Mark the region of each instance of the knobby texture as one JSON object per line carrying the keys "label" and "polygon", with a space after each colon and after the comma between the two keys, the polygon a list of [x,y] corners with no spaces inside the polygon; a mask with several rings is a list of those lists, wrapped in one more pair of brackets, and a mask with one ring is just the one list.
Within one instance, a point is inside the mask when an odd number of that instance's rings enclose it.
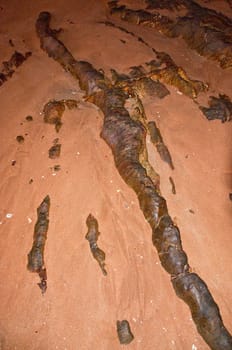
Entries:
{"label": "knobby texture", "polygon": [[37,209],[37,214],[38,218],[34,228],[34,232],[33,243],[32,248],[28,255],[28,263],[27,267],[29,271],[38,273],[41,281],[38,285],[43,293],[45,293],[47,286],[47,277],[46,270],[44,262],[44,251],[47,234],[49,223],[49,219],[50,197],[46,196],[40,205]]}
{"label": "knobby texture", "polygon": [[136,192],[141,209],[152,230],[152,240],[158,252],[161,263],[165,270],[170,274],[176,294],[186,302],[190,308],[193,318],[199,332],[212,350],[232,350],[232,337],[224,326],[218,307],[204,282],[198,275],[190,272],[187,256],[182,247],[179,229],[174,224],[169,215],[166,202],[148,175],[146,170],[141,164],[139,159],[146,146],[145,139],[147,130],[139,120],[133,120],[125,107],[128,95],[119,87],[114,87],[105,77],[103,73],[96,70],[90,63],[76,60],[56,36],[56,32],[49,28],[51,16],[48,12],[41,12],[36,23],[36,28],[41,44],[41,48],[45,50],[48,55],[60,63],[63,68],[79,80],[80,86],[86,93],[90,100],[101,109],[104,115],[104,121],[101,136],[111,148],[116,166],[124,181]]}
{"label": "knobby texture", "polygon": [[88,228],[88,231],[85,237],[89,242],[90,247],[93,257],[95,258],[99,265],[104,275],[107,275],[107,272],[105,268],[105,253],[98,247],[97,243],[100,233],[98,229],[98,223],[95,217],[91,214],[87,217],[86,223]]}
{"label": "knobby texture", "polygon": [[162,8],[173,9],[175,8],[176,10],[184,8],[186,12],[185,16],[177,14],[176,19],[172,19],[167,16],[162,15],[158,12],[150,12],[142,9],[138,10],[130,9],[123,5],[118,6],[118,1],[111,1],[108,3],[111,13],[112,14],[120,16],[122,20],[139,25],[146,26],[158,31],[171,38],[182,37],[190,48],[197,51],[201,55],[218,62],[221,68],[226,69],[232,69],[232,37],[231,33],[232,29],[232,20],[229,18],[215,11],[201,6],[193,0],[187,0],[179,1],[167,0],[164,2],[148,0],[148,9],[157,9],[161,8],[160,3],[162,3]]}
{"label": "knobby texture", "polygon": [[121,344],[128,344],[132,342],[134,338],[134,336],[131,331],[129,323],[127,320],[123,320],[121,321],[117,321],[117,331],[119,340]]}

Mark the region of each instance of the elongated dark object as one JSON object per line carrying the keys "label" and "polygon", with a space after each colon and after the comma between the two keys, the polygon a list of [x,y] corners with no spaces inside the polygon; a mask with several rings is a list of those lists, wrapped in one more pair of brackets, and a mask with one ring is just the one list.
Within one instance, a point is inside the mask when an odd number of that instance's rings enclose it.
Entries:
{"label": "elongated dark object", "polygon": [[89,242],[90,248],[93,256],[97,261],[104,275],[107,275],[107,272],[105,268],[105,253],[98,247],[97,242],[100,233],[98,230],[98,223],[94,216],[91,213],[87,218],[86,222],[88,229],[88,231],[85,237]]}
{"label": "elongated dark object", "polygon": [[41,281],[38,284],[42,292],[45,293],[47,286],[47,277],[46,270],[44,262],[44,250],[47,234],[49,223],[49,215],[50,201],[50,197],[47,195],[37,209],[37,214],[38,218],[34,228],[34,232],[33,243],[32,248],[28,255],[28,263],[27,267],[29,271],[38,273]]}
{"label": "elongated dark object", "polygon": [[119,88],[115,88],[108,84],[103,74],[96,70],[90,63],[83,61],[77,61],[66,48],[56,37],[54,33],[49,27],[51,16],[48,12],[41,12],[36,23],[36,28],[42,47],[48,55],[60,63],[64,69],[78,79],[81,87],[91,99],[104,113],[104,121],[101,136],[111,148],[116,166],[124,181],[136,192],[141,208],[145,217],[152,229],[152,240],[158,252],[161,263],[164,268],[171,276],[173,285],[177,295],[185,301],[190,308],[193,319],[201,336],[213,350],[232,350],[232,337],[224,326],[220,314],[219,309],[206,285],[197,274],[190,274],[187,257],[182,248],[179,230],[174,224],[168,213],[166,201],[158,192],[154,184],[139,161],[139,156],[146,145],[146,128],[138,121],[132,120],[125,106],[127,95]]}
{"label": "elongated dark object", "polygon": [[156,125],[155,121],[151,121],[148,123],[148,127],[151,138],[152,143],[156,146],[157,151],[159,154],[161,159],[169,165],[172,170],[174,169],[174,167],[170,153],[167,147],[164,142],[159,129]]}

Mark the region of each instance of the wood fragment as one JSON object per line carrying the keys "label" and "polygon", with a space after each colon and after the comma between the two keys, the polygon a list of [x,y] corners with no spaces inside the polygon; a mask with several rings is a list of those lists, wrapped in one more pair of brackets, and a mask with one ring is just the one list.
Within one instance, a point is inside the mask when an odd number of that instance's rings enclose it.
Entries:
{"label": "wood fragment", "polygon": [[64,99],[62,100],[52,100],[45,104],[43,109],[44,121],[46,123],[53,124],[55,125],[55,129],[58,133],[62,125],[62,123],[61,119],[65,110],[65,106],[66,107],[71,110],[72,109],[77,108],[79,102],[73,99]]}
{"label": "wood fragment", "polygon": [[162,266],[170,274],[176,294],[187,303],[191,311],[193,319],[199,332],[207,344],[214,350],[232,350],[232,337],[224,325],[218,307],[206,285],[197,274],[191,274],[187,256],[183,249],[179,230],[168,213],[167,203],[161,195],[139,160],[140,154],[146,146],[146,129],[141,122],[132,119],[125,106],[128,95],[119,87],[112,87],[105,78],[103,73],[95,69],[89,62],[76,60],[61,41],[57,39],[50,27],[51,14],[47,12],[41,12],[37,20],[36,25],[37,33],[40,39],[41,47],[50,57],[59,62],[64,69],[78,79],[81,87],[91,99],[93,103],[101,109],[104,115],[104,121],[101,136],[112,150],[116,167],[124,181],[134,190],[137,195],[141,209],[152,230],[152,241],[157,250]]}
{"label": "wood fragment", "polygon": [[[15,51],[12,55],[10,59],[7,61],[3,61],[2,63],[2,67],[3,67],[0,72],[0,86],[10,78],[14,73],[16,68],[17,68],[22,65],[25,60],[27,60],[27,58],[31,56],[32,53],[30,52],[26,52],[25,55],[17,51]],[[12,41],[9,41],[9,43],[11,42],[12,44]]]}
{"label": "wood fragment", "polygon": [[47,287],[47,275],[45,266],[44,261],[44,253],[45,243],[47,238],[47,234],[49,223],[50,196],[49,198],[48,194],[37,209],[37,221],[34,228],[34,232],[33,243],[32,248],[28,255],[28,262],[27,267],[29,271],[33,272],[38,274],[40,278],[40,282],[38,285],[43,295],[46,291]]}
{"label": "wood fragment", "polygon": [[174,170],[174,167],[170,153],[167,147],[164,143],[159,129],[156,125],[155,121],[150,121],[148,124],[148,129],[150,134],[151,140],[151,141],[156,147],[157,151],[159,154],[161,159],[169,165],[172,170]]}
{"label": "wood fragment", "polygon": [[219,97],[211,96],[210,95],[210,99],[208,103],[209,107],[199,106],[200,109],[209,121],[217,119],[221,120],[222,123],[229,121],[232,121],[232,102],[230,98],[227,95],[223,94],[219,94]]}
{"label": "wood fragment", "polygon": [[123,320],[121,321],[117,321],[117,332],[120,343],[121,344],[128,344],[132,342],[134,338],[134,336],[131,331],[129,323],[127,320]]}
{"label": "wood fragment", "polygon": [[170,175],[169,180],[170,181],[172,188],[172,193],[175,194],[176,194],[176,190],[174,181],[172,177]]}
{"label": "wood fragment", "polygon": [[111,14],[119,16],[123,20],[138,25],[146,26],[167,36],[170,38],[182,37],[190,48],[197,51],[201,55],[218,62],[221,68],[226,69],[232,69],[232,37],[231,32],[232,24],[232,20],[228,17],[209,8],[201,6],[198,2],[191,0],[183,0],[183,2],[178,4],[177,0],[156,1],[147,1],[151,9],[152,3],[158,8],[162,7],[180,9],[184,7],[186,11],[185,16],[177,13],[176,18],[173,18],[163,15],[157,11],[151,12],[143,10],[136,10],[130,9],[123,5],[118,6],[118,2],[111,2],[108,4]]}
{"label": "wood fragment", "polygon": [[107,272],[105,268],[105,253],[98,247],[97,243],[100,233],[98,230],[98,223],[94,216],[91,213],[87,218],[86,222],[88,229],[88,231],[85,237],[89,242],[89,244],[93,257],[95,258],[99,265],[104,275],[107,275]]}

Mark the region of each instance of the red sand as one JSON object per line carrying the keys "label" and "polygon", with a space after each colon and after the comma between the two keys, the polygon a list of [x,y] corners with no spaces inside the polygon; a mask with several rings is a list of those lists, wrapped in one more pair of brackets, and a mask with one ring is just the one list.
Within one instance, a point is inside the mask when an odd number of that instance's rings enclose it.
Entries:
{"label": "red sand", "polygon": [[[2,61],[9,59],[14,50],[8,43],[10,38],[19,52],[32,51],[32,55],[0,89],[2,110],[0,136],[1,141],[0,228],[1,249],[0,262],[0,350],[45,350],[66,349],[95,350],[121,349],[116,332],[116,320],[128,319],[135,338],[127,349],[192,350],[209,349],[197,332],[188,307],[176,297],[168,276],[161,266],[151,239],[151,231],[140,210],[135,194],[123,181],[115,168],[111,152],[99,135],[102,127],[102,113],[92,105],[81,100],[83,95],[76,81],[40,49],[34,26],[39,12],[46,10],[52,12],[52,26],[65,29],[59,37],[78,59],[84,59],[107,72],[112,68],[126,72],[130,66],[140,64],[153,58],[151,50],[129,35],[98,23],[107,18],[105,1],[68,1],[34,1],[24,0],[19,8],[19,1],[2,0],[1,4],[0,51]],[[171,171],[159,158],[153,146],[148,141],[149,159],[160,175],[162,192],[167,200],[170,212],[181,230],[182,241],[192,269],[204,279],[218,304],[226,327],[232,332],[232,294],[231,277],[232,273],[231,206],[228,195],[232,190],[231,123],[208,122],[191,100],[169,87],[171,95],[162,100],[144,99],[148,120],[156,120],[174,161],[175,170]],[[154,48],[165,51],[194,78],[209,82],[212,91],[225,93],[232,97],[231,85],[232,72],[222,70],[214,63],[189,50],[182,39],[172,40],[146,29],[123,23],[115,18],[115,22],[141,36]],[[37,285],[38,276],[27,271],[27,255],[32,245],[33,229],[37,218],[36,209],[47,194],[51,197],[50,223],[45,250],[45,259],[48,276],[48,289],[43,297]],[[45,103],[52,99],[75,98],[81,101],[77,110],[66,111],[63,116],[63,125],[58,135],[52,125],[44,124],[41,112]],[[92,256],[85,236],[87,229],[85,222],[90,212],[98,219],[100,234],[98,246],[106,252],[107,278],[103,274]],[[48,150],[57,136],[62,144],[61,157],[57,160],[48,159]],[[169,175],[175,180],[177,195],[172,195]],[[16,135],[25,136],[25,144],[17,144]],[[221,0],[222,9],[228,14],[229,6]],[[55,173],[50,168],[59,163],[61,170]],[[32,115],[34,120],[30,123],[25,120],[26,115]],[[219,9],[219,1],[213,1],[210,6],[215,5]],[[136,1],[125,1],[129,6]],[[13,214],[12,218],[6,218],[7,213]],[[11,166],[12,159],[17,163]]]}

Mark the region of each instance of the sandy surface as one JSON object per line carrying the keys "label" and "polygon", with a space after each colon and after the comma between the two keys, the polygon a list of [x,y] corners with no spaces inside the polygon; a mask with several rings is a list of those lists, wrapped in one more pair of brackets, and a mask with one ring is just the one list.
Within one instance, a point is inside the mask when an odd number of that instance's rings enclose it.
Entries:
{"label": "sandy surface", "polygon": [[[188,308],[175,294],[167,274],[161,266],[151,239],[151,231],[139,208],[136,196],[120,177],[115,167],[110,149],[99,136],[102,125],[102,114],[96,107],[84,101],[78,83],[40,49],[34,27],[39,11],[46,10],[52,12],[52,26],[65,29],[60,37],[76,58],[87,60],[107,73],[111,67],[125,72],[131,67],[153,59],[152,51],[130,35],[98,23],[108,17],[104,1],[69,1],[69,7],[64,0],[52,1],[44,0],[34,1],[24,0],[19,8],[19,1],[2,0],[0,14],[0,61],[8,60],[15,49],[23,53],[31,51],[32,55],[0,89],[1,115],[0,140],[1,177],[0,188],[0,249],[0,349],[5,350],[66,350],[104,350],[125,348],[117,341],[116,320],[128,319],[135,339],[127,348],[132,350],[171,349],[207,350],[207,346],[197,332]],[[228,193],[232,191],[231,123],[208,122],[193,102],[188,98],[177,93],[175,88],[169,87],[171,94],[163,100],[145,98],[144,102],[148,119],[156,121],[172,155],[175,168],[173,172],[159,158],[153,146],[148,141],[149,160],[160,174],[162,192],[167,200],[170,212],[181,230],[182,241],[191,266],[206,282],[220,308],[225,325],[232,333],[232,277],[231,204]],[[182,65],[192,77],[209,82],[212,91],[225,93],[232,97],[231,85],[232,72],[227,72],[188,49],[183,40],[172,40],[146,29],[123,23],[124,27],[143,37],[150,45],[171,55],[178,65]],[[38,287],[38,276],[27,271],[27,255],[31,248],[37,208],[47,193],[51,197],[50,223],[45,250],[45,259],[48,276],[48,289],[43,297]],[[44,123],[41,112],[45,103],[53,99],[74,98],[80,102],[77,110],[65,111],[61,130],[58,135],[53,126]],[[106,278],[91,254],[85,235],[87,231],[85,221],[90,212],[98,219],[100,232],[99,247],[106,252]],[[48,159],[48,150],[57,136],[62,146],[60,159]],[[168,177],[173,176],[177,194],[172,194]],[[223,3],[222,10],[229,14],[229,7],[222,0],[212,3]],[[24,135],[25,143],[17,144],[16,135]],[[54,172],[52,167],[58,163],[62,170]],[[32,123],[25,120],[27,115],[33,116]],[[8,45],[9,38],[13,41],[15,48]]]}

